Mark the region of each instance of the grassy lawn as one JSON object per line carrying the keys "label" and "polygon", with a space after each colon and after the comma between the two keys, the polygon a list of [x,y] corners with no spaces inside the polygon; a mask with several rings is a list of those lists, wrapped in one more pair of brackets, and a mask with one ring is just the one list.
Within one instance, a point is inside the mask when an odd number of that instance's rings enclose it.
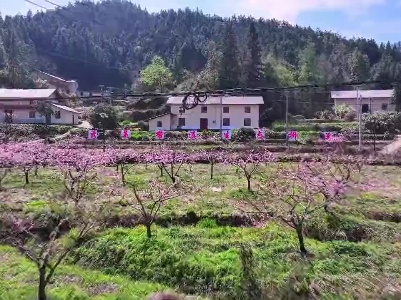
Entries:
{"label": "grassy lawn", "polygon": [[[252,269],[259,287],[273,299],[305,299],[312,296],[318,299],[401,299],[401,282],[401,181],[398,167],[366,166],[363,171],[360,185],[350,191],[342,202],[335,206],[336,219],[320,212],[309,219],[305,227],[306,245],[312,254],[307,260],[297,253],[297,241],[295,233],[285,226],[271,222],[264,228],[241,228],[217,226],[214,220],[220,217],[242,214],[237,205],[240,199],[257,195],[257,179],[276,165],[261,166],[252,181],[253,192],[246,191],[247,182],[241,171],[232,166],[216,165],[214,169],[214,178],[210,180],[210,165],[192,165],[184,165],[179,173],[182,182],[191,182],[193,192],[168,202],[161,212],[161,217],[167,220],[194,213],[202,220],[195,226],[154,227],[155,236],[148,241],[143,227],[109,229],[77,251],[70,259],[71,265],[60,268],[55,279],[49,290],[54,299],[142,299],[151,292],[164,289],[169,286],[189,294],[210,294],[219,299],[247,299],[243,294],[247,282],[242,272],[240,244],[253,250],[255,265]],[[57,200],[64,194],[63,179],[58,169],[39,169],[38,176],[30,175],[30,183],[26,185],[21,171],[13,171],[3,182],[4,191],[0,191],[2,209],[41,217],[57,211]],[[35,293],[36,268],[8,247],[0,247],[1,299],[27,299]],[[115,167],[99,171],[95,183],[90,185],[87,192],[91,199],[105,206],[105,212],[111,215],[130,216],[139,213],[124,204],[125,200],[133,196],[130,187],[121,188],[120,180],[115,176]],[[142,183],[155,176],[160,177],[160,170],[154,165],[133,165],[126,176],[126,181]],[[122,193],[108,197],[103,196],[116,185]],[[75,266],[74,261],[83,267],[100,270],[104,274]],[[130,280],[152,282],[152,284],[131,282]],[[169,182],[169,178],[165,174],[161,179]]]}
{"label": "grassy lawn", "polygon": [[311,239],[307,239],[307,246],[314,255],[306,260],[297,253],[297,240],[295,234],[273,223],[262,229],[250,228],[215,227],[212,222],[203,221],[195,227],[185,227],[157,228],[155,238],[147,241],[144,228],[138,227],[134,229],[111,229],[76,252],[76,256],[80,264],[94,268],[100,268],[112,274],[124,274],[128,276],[179,287],[183,291],[191,293],[211,293],[220,299],[241,299],[241,286],[246,282],[241,270],[240,244],[253,250],[256,264],[252,269],[263,291],[274,299],[280,295],[298,295],[298,299],[302,299],[312,291],[322,299],[333,299],[335,295],[344,296],[336,299],[387,299],[393,286],[399,289],[401,282],[401,274],[400,247],[389,244],[355,243],[345,241],[321,242]]}
{"label": "grassy lawn", "polygon": [[[135,282],[121,276],[117,276],[107,275],[98,271],[86,270],[77,266],[72,266],[64,265],[58,268],[57,272],[52,284],[48,287],[48,293],[49,299],[58,300],[69,300],[73,299],[80,300],[88,299],[105,300],[120,299],[118,300],[139,299],[145,299],[150,294],[155,292],[168,290],[167,287],[157,283]],[[36,299],[37,270],[35,265],[20,255],[12,248],[5,246],[0,246],[0,299],[5,300],[26,299],[32,300]]]}

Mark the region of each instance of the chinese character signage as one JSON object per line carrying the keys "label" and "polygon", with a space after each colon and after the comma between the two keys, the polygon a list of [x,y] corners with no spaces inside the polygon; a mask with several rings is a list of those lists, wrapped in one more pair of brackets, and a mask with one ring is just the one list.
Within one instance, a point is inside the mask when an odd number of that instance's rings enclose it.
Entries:
{"label": "chinese character signage", "polygon": [[324,141],[331,141],[333,139],[334,135],[332,132],[323,132],[322,137]]}
{"label": "chinese character signage", "polygon": [[88,131],[88,139],[92,140],[96,140],[98,136],[98,133],[96,129],[92,129]]}
{"label": "chinese character signage", "polygon": [[321,136],[324,141],[328,142],[339,143],[344,142],[344,136],[341,134],[336,133],[338,132],[322,132]]}
{"label": "chinese character signage", "polygon": [[198,136],[198,132],[195,130],[192,130],[188,131],[188,139],[192,140],[196,140]]}
{"label": "chinese character signage", "polygon": [[222,139],[227,140],[231,140],[231,130],[223,130],[222,133]]}
{"label": "chinese character signage", "polygon": [[298,139],[298,132],[296,131],[288,131],[288,141],[297,141]]}
{"label": "chinese character signage", "polygon": [[164,130],[157,130],[155,133],[155,138],[158,140],[163,140],[165,135]]}
{"label": "chinese character signage", "polygon": [[124,139],[128,140],[129,139],[131,135],[131,131],[127,129],[123,129],[121,132],[121,138]]}
{"label": "chinese character signage", "polygon": [[265,138],[265,131],[262,129],[256,129],[255,132],[255,136],[257,140],[264,140]]}

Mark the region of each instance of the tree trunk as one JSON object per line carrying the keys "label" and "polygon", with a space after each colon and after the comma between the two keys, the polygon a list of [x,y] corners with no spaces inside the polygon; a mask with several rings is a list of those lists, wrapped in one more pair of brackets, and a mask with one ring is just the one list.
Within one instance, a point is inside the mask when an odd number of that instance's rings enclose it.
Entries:
{"label": "tree trunk", "polygon": [[214,171],[214,165],[215,164],[211,163],[210,172],[210,179],[213,179]]}
{"label": "tree trunk", "polygon": [[121,165],[120,169],[121,173],[121,177],[123,186],[127,185],[126,184],[125,180],[124,165]]}
{"label": "tree trunk", "polygon": [[37,176],[38,176],[38,166],[35,166],[34,171],[34,175]]}
{"label": "tree trunk", "polygon": [[147,233],[147,237],[149,240],[152,236],[151,229],[151,224],[146,223],[146,225],[145,223]]}
{"label": "tree trunk", "polygon": [[248,191],[251,191],[251,177],[247,177],[247,187]]}
{"label": "tree trunk", "polygon": [[159,165],[160,171],[160,177],[163,177],[163,167]]}
{"label": "tree trunk", "polygon": [[296,226],[296,230],[299,243],[299,248],[302,254],[305,255],[308,253],[308,252],[305,247],[303,233],[303,228],[302,224]]}
{"label": "tree trunk", "polygon": [[39,277],[38,296],[38,300],[45,300],[47,299],[46,290],[46,268],[47,267],[43,266],[39,269]]}
{"label": "tree trunk", "polygon": [[119,165],[117,163],[116,168],[117,173],[119,170]]}
{"label": "tree trunk", "polygon": [[29,184],[29,171],[24,171],[25,177],[25,184]]}

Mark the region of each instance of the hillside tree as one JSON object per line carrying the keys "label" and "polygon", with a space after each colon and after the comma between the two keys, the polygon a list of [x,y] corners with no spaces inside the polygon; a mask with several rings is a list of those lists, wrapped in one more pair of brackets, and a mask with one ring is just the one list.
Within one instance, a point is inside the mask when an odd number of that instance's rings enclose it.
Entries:
{"label": "hillside tree", "polygon": [[355,49],[351,55],[350,55],[348,60],[350,71],[350,77],[351,81],[357,81],[355,82],[365,81],[369,79],[370,75],[370,64],[368,56],[363,54],[357,49]]}
{"label": "hillside tree", "polygon": [[160,56],[155,56],[152,60],[151,64],[144,68],[141,72],[141,83],[145,86],[147,90],[154,91],[163,92],[167,90],[169,86],[173,84],[173,75],[163,60]]}
{"label": "hillside tree", "polygon": [[246,86],[252,88],[261,87],[262,71],[261,50],[258,33],[255,26],[255,22],[252,22],[250,26],[247,39],[248,45],[249,56],[247,61],[245,65],[245,71],[247,76],[246,81]]}
{"label": "hillside tree", "polygon": [[239,57],[239,53],[237,45],[237,37],[234,31],[232,21],[228,21],[225,25],[225,31],[222,46],[222,52],[223,54],[219,70],[219,88],[224,89],[237,88],[240,84],[240,76]]}

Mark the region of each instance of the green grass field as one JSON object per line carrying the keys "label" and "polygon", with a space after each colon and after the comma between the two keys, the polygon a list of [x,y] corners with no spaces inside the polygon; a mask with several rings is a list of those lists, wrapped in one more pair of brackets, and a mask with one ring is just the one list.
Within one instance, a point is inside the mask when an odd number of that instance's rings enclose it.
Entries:
{"label": "green grass field", "polygon": [[[210,165],[183,166],[179,174],[182,182],[192,182],[192,192],[170,201],[163,208],[160,215],[164,227],[154,226],[154,238],[147,240],[144,227],[126,228],[110,228],[79,248],[57,272],[54,282],[49,288],[49,295],[56,299],[145,299],[149,293],[170,288],[187,294],[208,295],[217,299],[251,299],[249,281],[256,281],[260,294],[267,299],[401,299],[401,201],[401,181],[398,167],[365,166],[361,178],[361,185],[335,207],[336,218],[319,212],[308,220],[305,230],[306,245],[311,254],[307,259],[298,254],[295,231],[273,220],[260,228],[221,226],[217,224],[234,225],[230,222],[222,221],[242,214],[237,205],[240,199],[257,196],[258,191],[256,183],[261,175],[271,172],[275,166],[271,164],[260,168],[252,181],[253,192],[246,191],[247,183],[244,176],[233,166],[215,165],[214,178],[210,180]],[[57,201],[64,192],[62,177],[57,170],[39,169],[38,176],[30,175],[30,183],[25,185],[23,173],[16,171],[5,178],[0,196],[2,210],[22,214],[41,219],[57,212]],[[0,250],[0,299],[34,299],[36,274],[35,267],[11,248],[2,246]],[[90,185],[87,193],[91,199],[104,205],[109,218],[113,216],[132,218],[140,214],[125,204],[133,192],[128,187],[123,189],[124,200],[120,194],[105,198],[101,195],[120,182],[114,175],[115,168],[106,170],[99,170],[96,182]],[[160,171],[156,166],[134,165],[126,176],[127,181],[143,182],[155,176],[160,176]],[[254,275],[245,276],[241,261],[245,258],[241,246],[253,250]],[[195,213],[197,221],[187,226],[175,220]]]}

